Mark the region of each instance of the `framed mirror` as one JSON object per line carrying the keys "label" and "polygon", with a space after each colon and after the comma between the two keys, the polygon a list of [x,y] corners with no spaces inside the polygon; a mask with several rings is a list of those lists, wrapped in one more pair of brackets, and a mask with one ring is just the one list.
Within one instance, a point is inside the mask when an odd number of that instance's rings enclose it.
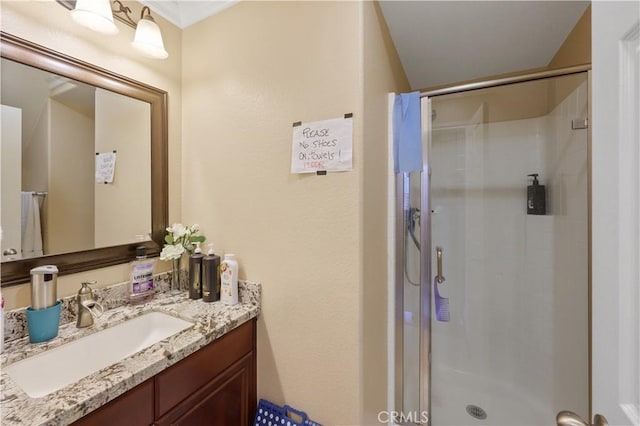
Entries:
{"label": "framed mirror", "polygon": [[[0,270],[2,287],[28,282],[30,269],[43,264],[55,264],[62,275],[129,262],[135,258],[135,248],[144,244],[149,255],[157,255],[161,248],[168,221],[168,141],[167,92],[116,74],[6,33],[0,31],[0,54],[3,63],[2,84],[13,74],[19,77],[22,87],[14,91],[6,90],[0,100],[16,98],[11,102],[20,106],[2,107],[3,123],[16,112],[19,120],[30,120],[29,133],[34,134],[37,127],[27,111],[29,102],[17,99],[35,90],[41,80],[46,88],[45,99],[30,103],[40,103],[39,114],[48,120],[40,132],[46,134],[46,149],[41,149],[29,139],[30,148],[16,148],[21,156],[12,163],[19,165],[12,175],[8,175],[10,167],[2,167],[2,198],[3,254]],[[13,136],[19,147],[25,143],[23,132],[16,130],[17,136],[6,135],[5,130],[11,128],[21,129],[26,126],[21,124],[3,126],[3,165],[11,164],[4,142]],[[4,241],[15,234],[27,237],[10,248]],[[56,121],[59,116],[72,116],[81,116],[81,122]],[[34,157],[33,151],[40,161],[27,165],[24,157]],[[31,218],[36,213],[41,220],[39,226],[31,226]],[[41,236],[40,245],[31,243],[33,233]],[[47,176],[45,180],[35,178],[33,171]],[[5,220],[12,212],[19,217],[12,221]],[[77,134],[84,125],[87,138]],[[52,180],[54,175],[66,175],[63,179]],[[27,75],[34,75],[36,79],[27,83]],[[9,192],[17,195],[7,199]]]}

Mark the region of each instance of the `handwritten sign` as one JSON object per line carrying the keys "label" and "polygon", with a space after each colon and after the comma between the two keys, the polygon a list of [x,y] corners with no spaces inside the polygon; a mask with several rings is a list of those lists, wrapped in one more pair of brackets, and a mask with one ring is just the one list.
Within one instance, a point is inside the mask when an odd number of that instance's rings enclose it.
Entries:
{"label": "handwritten sign", "polygon": [[291,166],[291,173],[312,173],[318,171],[346,171],[352,169],[352,118],[338,118],[327,120],[304,123],[293,127],[293,140]]}
{"label": "handwritten sign", "polygon": [[114,178],[115,167],[116,161],[116,152],[109,152],[107,153],[96,153],[96,162],[95,167],[96,179],[96,183],[112,183]]}

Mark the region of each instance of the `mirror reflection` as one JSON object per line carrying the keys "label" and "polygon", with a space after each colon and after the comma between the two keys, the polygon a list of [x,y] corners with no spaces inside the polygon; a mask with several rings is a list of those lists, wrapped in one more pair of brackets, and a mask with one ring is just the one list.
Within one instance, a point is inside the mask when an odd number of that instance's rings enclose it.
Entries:
{"label": "mirror reflection", "polygon": [[0,212],[2,231],[2,262],[93,249],[149,240],[152,227],[151,200],[151,107],[149,103],[2,58],[1,95],[1,128],[0,151],[1,191]]}

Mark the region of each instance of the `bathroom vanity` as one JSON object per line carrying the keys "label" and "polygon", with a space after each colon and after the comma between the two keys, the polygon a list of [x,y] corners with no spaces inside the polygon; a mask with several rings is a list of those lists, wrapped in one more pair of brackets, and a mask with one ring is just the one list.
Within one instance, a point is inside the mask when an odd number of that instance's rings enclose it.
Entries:
{"label": "bathroom vanity", "polygon": [[[63,321],[70,321],[60,326],[58,337],[40,344],[29,344],[27,336],[20,337],[19,311],[8,313],[9,335],[1,358],[0,385],[0,424],[5,425],[97,425],[125,424],[129,425],[168,424],[197,425],[202,424],[241,425],[250,423],[256,406],[256,319],[260,311],[261,288],[258,283],[240,282],[240,304],[229,306],[218,302],[206,303],[201,300],[190,300],[186,293],[172,296],[167,292],[158,294],[152,302],[137,306],[117,304],[117,289],[98,289],[100,302],[106,306],[104,314],[90,327],[78,329],[72,317],[62,314]],[[193,325],[88,375],[40,396],[30,396],[5,369],[24,359],[48,352],[113,329],[155,312],[189,321]],[[117,342],[100,346],[106,352],[118,344]],[[67,368],[73,372],[77,363]]]}
{"label": "bathroom vanity", "polygon": [[256,405],[256,382],[255,319],[249,321],[169,368],[149,379],[102,407],[78,420],[74,425],[105,425],[118,424],[141,425],[168,425],[172,424],[189,425],[213,424],[218,425],[248,425],[253,416]]}

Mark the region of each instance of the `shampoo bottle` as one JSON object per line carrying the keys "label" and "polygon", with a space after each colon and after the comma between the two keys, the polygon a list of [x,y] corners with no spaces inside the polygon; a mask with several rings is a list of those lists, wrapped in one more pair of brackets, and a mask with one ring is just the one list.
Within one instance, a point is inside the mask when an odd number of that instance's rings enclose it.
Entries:
{"label": "shampoo bottle", "polygon": [[155,261],[146,257],[146,246],[140,246],[136,248],[136,260],[132,262],[132,268],[130,284],[130,291],[129,300],[131,304],[145,303],[153,298],[155,294],[153,276],[153,269]]}
{"label": "shampoo bottle", "polygon": [[534,215],[546,215],[546,199],[545,186],[539,184],[538,178],[538,174],[531,174],[527,176],[534,178],[532,184],[527,187],[527,214]]}
{"label": "shampoo bottle", "polygon": [[189,298],[194,299],[198,299],[202,297],[202,263],[203,257],[200,246],[200,242],[196,242],[196,247],[193,254],[189,257]]}
{"label": "shampoo bottle", "polygon": [[221,293],[220,300],[224,303],[230,305],[238,304],[238,265],[234,254],[225,254],[224,259],[220,267],[221,287]]}
{"label": "shampoo bottle", "polygon": [[212,302],[220,300],[220,265],[221,261],[220,256],[215,255],[214,250],[214,246],[210,243],[208,247],[207,255],[203,257],[203,270],[202,293],[203,302]]}

